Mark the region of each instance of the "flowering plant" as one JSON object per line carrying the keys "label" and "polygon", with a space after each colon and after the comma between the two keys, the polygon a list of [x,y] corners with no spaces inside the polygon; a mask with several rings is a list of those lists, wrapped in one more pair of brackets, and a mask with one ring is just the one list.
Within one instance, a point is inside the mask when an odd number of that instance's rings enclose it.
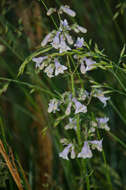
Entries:
{"label": "flowering plant", "polygon": [[[104,114],[104,109],[107,105],[107,103],[110,98],[105,95],[109,91],[104,91],[99,84],[95,81],[90,73],[95,70],[100,71],[100,69],[106,70],[108,68],[112,65],[106,61],[107,59],[105,55],[100,51],[96,45],[94,50],[92,51],[90,47],[91,45],[91,40],[88,44],[83,36],[87,33],[87,29],[81,26],[76,23],[70,25],[66,17],[64,20],[64,13],[71,17],[75,17],[76,13],[67,5],[63,6],[63,5],[58,9],[54,8],[50,8],[47,13],[48,16],[57,13],[59,18],[59,27],[56,26],[56,29],[47,34],[41,43],[43,49],[35,53],[27,60],[24,63],[20,68],[19,73],[20,75],[22,73],[27,63],[31,60],[35,63],[35,67],[37,72],[41,72],[46,73],[47,77],[52,78],[62,76],[64,75],[69,77],[69,83],[71,87],[66,90],[63,94],[58,94],[58,96],[50,100],[48,107],[48,113],[54,113],[59,112],[62,116],[60,121],[65,120],[64,130],[66,130],[69,132],[73,131],[75,135],[70,139],[63,137],[60,142],[62,143],[65,148],[59,153],[59,157],[67,160],[71,159],[80,158],[91,158],[93,155],[92,150],[96,149],[101,152],[102,150],[102,144],[103,138],[100,137],[98,131],[99,129],[103,129],[109,131],[110,129],[108,125],[109,118]],[[101,109],[97,109],[97,104],[99,100]],[[57,123],[58,117],[56,121]]]}

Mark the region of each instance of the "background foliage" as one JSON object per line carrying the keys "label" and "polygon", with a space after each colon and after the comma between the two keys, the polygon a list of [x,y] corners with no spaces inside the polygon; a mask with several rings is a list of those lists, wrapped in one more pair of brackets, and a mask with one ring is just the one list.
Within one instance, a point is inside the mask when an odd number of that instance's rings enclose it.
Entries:
{"label": "background foliage", "polygon": [[[42,90],[45,86],[48,87],[48,91],[52,92],[58,88],[62,92],[65,86],[61,85],[62,79],[58,80],[55,79],[55,85],[42,76],[38,76],[35,72],[33,63],[29,64],[24,75],[17,77],[19,67],[25,58],[40,47],[40,43],[45,34],[53,28],[53,23],[46,15],[46,11],[41,1],[33,0],[0,0],[0,68],[1,72],[0,79],[0,137],[6,151],[5,157],[3,156],[1,147],[0,166],[0,189],[19,189],[6,163],[6,159],[10,160],[14,167],[14,162],[21,179],[24,189],[47,189],[54,190],[75,189],[82,190],[83,176],[77,177],[79,172],[74,161],[64,161],[58,158],[59,147],[58,142],[62,132],[59,128],[52,128],[53,118],[47,114],[47,104],[50,97]],[[114,73],[99,73],[94,77],[99,81],[103,81],[110,85],[119,92],[112,93],[110,101],[106,111],[110,118],[111,133],[106,133],[104,140],[104,151],[106,156],[107,170],[104,165],[102,156],[98,155],[94,157],[92,161],[88,163],[88,173],[90,177],[91,184],[91,189],[107,189],[120,190],[126,189],[126,167],[125,163],[126,155],[126,103],[125,99],[126,93],[125,54],[125,48],[124,50],[126,27],[125,23],[126,17],[126,2],[122,0],[115,1],[105,0],[101,1],[97,0],[74,0],[64,1],[57,0],[51,1],[45,1],[47,7],[54,7],[63,4],[69,4],[77,13],[77,20],[80,24],[88,29],[87,39],[93,39],[93,43],[97,43],[100,49],[104,49],[104,53],[118,66]],[[112,185],[108,184],[105,173],[109,173]],[[26,176],[28,180],[29,186],[27,183]]]}

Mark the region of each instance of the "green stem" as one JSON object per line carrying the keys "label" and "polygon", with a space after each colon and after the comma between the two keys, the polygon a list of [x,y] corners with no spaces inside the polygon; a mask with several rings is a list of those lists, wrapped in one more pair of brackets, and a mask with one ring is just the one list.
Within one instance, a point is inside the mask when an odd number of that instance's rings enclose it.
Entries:
{"label": "green stem", "polygon": [[[102,151],[102,155],[105,167],[106,171],[105,173],[106,177],[107,180],[110,188],[110,190],[114,189],[112,187],[112,185],[111,180],[108,167],[106,157],[104,150]],[[97,131],[98,139],[101,139],[100,134],[98,129]]]}
{"label": "green stem", "polygon": [[[56,28],[57,30],[58,28],[58,27],[53,17],[54,16],[50,16],[50,17]],[[46,10],[47,12],[48,10],[48,9],[44,1],[42,0],[41,1],[44,6]]]}
{"label": "green stem", "polygon": [[[85,176],[86,180],[87,190],[90,190],[90,186],[88,174],[87,176],[86,173],[87,171],[86,164],[85,160],[81,160],[82,170],[82,176]],[[77,118],[77,131],[76,131],[78,143],[79,145],[79,149],[81,149],[82,142],[81,137],[80,121],[79,115],[78,113]],[[67,61],[71,77],[71,88],[73,96],[75,96],[75,91],[74,80],[74,76],[72,72],[70,64],[69,58],[67,55]]]}
{"label": "green stem", "polygon": [[124,85],[120,79],[117,75],[117,74],[112,71],[111,72],[117,80],[124,91],[126,92],[126,89]]}
{"label": "green stem", "polygon": [[27,86],[32,89],[38,90],[45,93],[51,95],[49,96],[54,96],[54,94],[50,92],[50,91],[43,88],[39,87],[35,85],[30,84],[26,82],[24,82],[17,80],[8,78],[0,77],[0,80],[11,82],[12,82],[23,85]]}
{"label": "green stem", "polygon": [[69,57],[67,55],[67,61],[70,74],[71,78],[71,88],[73,96],[75,96],[75,92],[74,83],[74,76],[72,72],[70,64]]}

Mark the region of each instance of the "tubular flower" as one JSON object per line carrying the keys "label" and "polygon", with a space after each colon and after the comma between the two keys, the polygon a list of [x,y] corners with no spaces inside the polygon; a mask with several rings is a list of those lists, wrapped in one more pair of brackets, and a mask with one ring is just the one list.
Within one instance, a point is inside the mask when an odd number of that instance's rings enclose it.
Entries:
{"label": "tubular flower", "polygon": [[60,14],[63,12],[67,14],[72,17],[75,17],[76,16],[76,12],[71,9],[70,8],[68,5],[63,6],[63,4],[60,8],[59,13],[60,11]]}
{"label": "tubular flower", "polygon": [[67,147],[65,147],[63,151],[60,153],[59,152],[59,157],[62,157],[64,159],[69,160],[68,155],[72,146],[72,144],[68,144]]}
{"label": "tubular flower", "polygon": [[67,67],[63,65],[60,64],[58,60],[58,59],[55,58],[54,60],[55,64],[55,76],[56,76],[61,73],[62,75],[66,69],[67,71]]}
{"label": "tubular flower", "polygon": [[49,113],[53,112],[54,113],[57,111],[59,111],[59,108],[58,107],[60,103],[57,99],[53,98],[55,99],[51,99],[49,104],[48,111]]}
{"label": "tubular flower", "polygon": [[77,120],[73,118],[69,118],[69,124],[68,124],[63,128],[67,129],[65,130],[72,129],[76,130],[77,128]]}
{"label": "tubular flower", "polygon": [[66,111],[65,112],[66,115],[69,115],[71,112],[72,102],[70,102],[67,107]]}
{"label": "tubular flower", "polygon": [[87,107],[79,102],[79,101],[76,100],[76,98],[73,98],[73,102],[75,103],[75,114],[82,112],[85,113],[87,112]]}
{"label": "tubular flower", "polygon": [[55,31],[50,32],[52,33],[47,34],[41,43],[42,48],[43,47],[46,46],[48,42],[51,42],[54,36]]}
{"label": "tubular flower", "polygon": [[44,60],[48,58],[48,56],[43,56],[45,57],[41,57],[33,58],[32,61],[34,61],[36,64],[36,68],[40,68],[41,64]]}
{"label": "tubular flower", "polygon": [[109,118],[107,117],[103,117],[105,118],[96,118],[96,119],[98,123],[98,127],[102,129],[105,129],[107,131],[111,130],[110,129],[107,123],[109,120]]}
{"label": "tubular flower", "polygon": [[52,64],[49,65],[49,66],[45,68],[44,72],[46,73],[49,78],[50,78],[54,77],[53,73],[54,69],[54,65]]}
{"label": "tubular flower", "polygon": [[102,141],[104,140],[94,140],[92,141],[87,141],[92,145],[92,149],[97,149],[98,151],[102,151]]}
{"label": "tubular flower", "polygon": [[76,43],[73,45],[77,48],[79,48],[83,47],[84,43],[84,39],[85,38],[81,37],[82,38],[78,37]]}
{"label": "tubular flower", "polygon": [[103,91],[98,89],[99,90],[96,90],[93,96],[99,99],[104,105],[104,108],[107,104],[107,100],[111,99],[109,98],[111,97],[105,97]]}
{"label": "tubular flower", "polygon": [[80,158],[85,158],[83,159],[87,158],[91,158],[93,156],[88,142],[89,141],[85,141],[84,144],[84,146],[83,146],[81,151],[78,155],[77,157]]}

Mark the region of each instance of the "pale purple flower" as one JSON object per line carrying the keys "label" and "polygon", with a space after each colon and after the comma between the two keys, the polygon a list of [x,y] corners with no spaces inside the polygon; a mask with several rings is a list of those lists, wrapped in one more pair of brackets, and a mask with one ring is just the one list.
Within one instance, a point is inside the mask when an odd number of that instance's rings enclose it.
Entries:
{"label": "pale purple flower", "polygon": [[34,61],[36,64],[36,68],[40,68],[41,70],[45,67],[40,64],[44,61],[44,60],[48,58],[48,56],[43,56],[45,57],[36,57],[31,60]]}
{"label": "pale purple flower", "polygon": [[53,39],[52,43],[51,43],[54,48],[57,49],[60,47],[60,32],[58,31]]}
{"label": "pale purple flower", "polygon": [[103,117],[105,118],[96,118],[96,119],[98,123],[98,127],[102,129],[105,129],[107,131],[111,130],[110,129],[107,123],[109,120],[109,118],[107,117]]}
{"label": "pale purple flower", "polygon": [[86,65],[86,71],[89,71],[95,68],[96,68],[96,62],[89,58],[84,58],[83,60],[85,61]]}
{"label": "pale purple flower", "polygon": [[36,68],[38,68],[42,65],[40,65],[44,60],[48,58],[48,56],[43,56],[45,57],[41,57],[33,58],[32,61],[34,61],[36,64]]}
{"label": "pale purple flower", "polygon": [[53,112],[54,113],[57,111],[59,111],[58,105],[59,107],[60,103],[57,99],[53,98],[55,99],[51,99],[49,103],[48,112],[49,113]]}
{"label": "pale purple flower", "polygon": [[70,9],[69,6],[65,5],[64,7],[63,4],[60,8],[60,13],[62,13],[62,11],[72,17],[75,17],[76,16],[76,12]]}
{"label": "pale purple flower", "polygon": [[56,8],[50,8],[47,12],[47,16],[49,16],[53,13],[56,12]]}
{"label": "pale purple flower", "polygon": [[73,23],[72,28],[76,33],[82,32],[83,33],[87,33],[87,29],[83,27],[78,25],[79,24],[74,24]]}
{"label": "pale purple flower", "polygon": [[82,38],[78,37],[76,43],[73,45],[77,48],[81,48],[84,44],[84,39],[85,38],[81,37]]}
{"label": "pale purple flower", "polygon": [[88,141],[86,141],[85,140],[84,145],[81,151],[78,155],[77,157],[80,158],[85,158],[83,159],[87,158],[91,158],[92,156],[92,154]]}
{"label": "pale purple flower", "polygon": [[69,124],[68,124],[63,128],[67,129],[65,130],[72,129],[76,130],[77,128],[77,120],[74,118],[69,118]]}
{"label": "pale purple flower", "polygon": [[92,149],[97,149],[98,151],[102,151],[102,141],[104,140],[100,139],[102,140],[98,140],[88,141],[92,146]]}
{"label": "pale purple flower", "polygon": [[68,146],[64,148],[64,149],[60,154],[59,152],[59,157],[63,158],[64,159],[69,160],[68,155],[70,151],[70,149],[72,146],[72,144],[68,144]]}
{"label": "pale purple flower", "polygon": [[71,28],[70,27],[67,20],[65,19],[63,20],[61,20],[60,23],[60,31],[66,30],[64,31],[71,30]]}
{"label": "pale purple flower", "polygon": [[65,52],[69,50],[71,50],[71,49],[66,43],[63,35],[62,34],[60,39],[61,39],[60,47],[60,51],[58,52],[62,53]]}
{"label": "pale purple flower", "polygon": [[55,58],[54,60],[55,64],[55,76],[56,76],[61,73],[62,75],[66,69],[67,71],[67,67],[63,65],[60,64],[58,60],[58,59]]}
{"label": "pale purple flower", "polygon": [[104,108],[107,104],[107,100],[111,99],[109,98],[111,97],[105,97],[103,91],[98,89],[99,90],[96,90],[93,96],[99,99],[104,105]]}
{"label": "pale purple flower", "polygon": [[52,41],[55,31],[50,32],[52,33],[47,34],[41,43],[42,48],[43,47],[47,45],[47,43]]}
{"label": "pale purple flower", "polygon": [[65,112],[66,115],[69,115],[71,112],[72,102],[70,102],[67,107],[66,111]]}
{"label": "pale purple flower", "polygon": [[87,111],[87,107],[79,102],[79,101],[76,100],[76,98],[73,98],[73,102],[75,103],[75,114],[82,112],[82,113],[86,113]]}
{"label": "pale purple flower", "polygon": [[54,65],[52,64],[49,65],[49,66],[45,68],[44,72],[46,73],[49,78],[50,78],[54,77],[53,73],[54,69]]}
{"label": "pale purple flower", "polygon": [[80,65],[80,70],[82,74],[84,74],[88,71],[92,70],[92,69],[96,68],[96,62],[89,58],[82,58],[80,61],[81,67]]}

